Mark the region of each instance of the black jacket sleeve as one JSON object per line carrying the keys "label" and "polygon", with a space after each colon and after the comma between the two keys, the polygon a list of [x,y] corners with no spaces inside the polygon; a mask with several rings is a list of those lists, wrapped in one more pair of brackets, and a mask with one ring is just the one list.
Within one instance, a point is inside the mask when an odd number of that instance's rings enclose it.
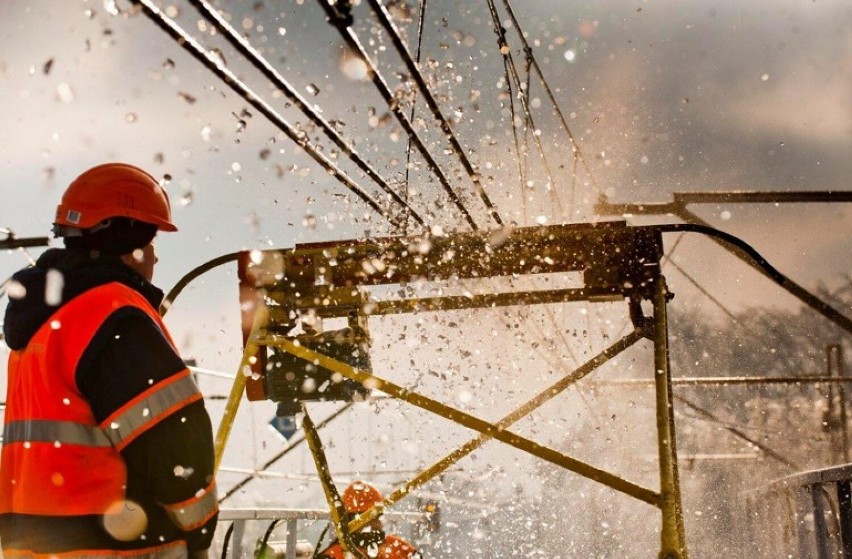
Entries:
{"label": "black jacket sleeve", "polygon": [[[217,520],[216,514],[202,526],[187,532],[181,531],[171,522],[161,504],[172,504],[191,499],[213,481],[213,444],[211,423],[202,401],[198,400],[177,410],[134,439],[121,451],[128,470],[127,498],[141,504],[148,516],[148,526],[143,539],[150,545],[165,541],[184,539],[190,552],[207,549],[211,543]],[[155,323],[139,309],[127,308],[115,312],[98,331],[81,358],[76,375],[77,384],[94,411],[97,421],[101,422],[132,399],[161,381],[185,369],[184,363]]]}

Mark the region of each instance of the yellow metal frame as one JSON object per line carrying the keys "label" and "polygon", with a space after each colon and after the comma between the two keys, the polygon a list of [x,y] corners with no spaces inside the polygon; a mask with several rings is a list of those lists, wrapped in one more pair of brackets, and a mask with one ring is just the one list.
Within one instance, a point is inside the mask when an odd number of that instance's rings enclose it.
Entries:
{"label": "yellow metal frame", "polygon": [[[299,358],[336,372],[347,378],[364,384],[478,432],[480,436],[469,441],[411,479],[387,496],[383,502],[373,507],[348,524],[341,525],[342,515],[335,505],[340,500],[334,498],[327,466],[323,468],[322,448],[312,422],[306,413],[303,425],[310,448],[315,457],[340,541],[346,543],[349,534],[356,532],[415,489],[443,472],[491,439],[495,439],[661,509],[662,515],[661,547],[660,557],[667,559],[687,559],[677,466],[673,413],[671,409],[671,377],[669,373],[665,316],[665,287],[661,277],[661,286],[655,305],[655,328],[645,327],[635,330],[534,397],[519,408],[495,423],[489,422],[302,346],[295,344],[285,336],[262,334],[262,319],[255,327],[246,348],[216,439],[216,464],[218,468],[238,409],[251,359],[258,346],[276,347]],[[655,344],[655,375],[661,490],[656,492],[571,457],[510,431],[509,427],[587,375],[607,361],[646,337],[652,337]]]}
{"label": "yellow metal frame", "polygon": [[[641,295],[653,304],[653,317],[642,317],[635,298],[631,297],[630,308],[635,330],[534,397],[519,408],[495,423],[487,421],[300,345],[268,325],[280,322],[280,310],[274,307],[255,314],[254,324],[247,338],[245,352],[216,439],[216,465],[220,463],[245,385],[247,370],[260,347],[273,347],[462,425],[479,433],[478,437],[469,441],[404,483],[378,504],[347,524],[343,521],[336,489],[330,476],[319,436],[307,412],[303,424],[329,504],[339,540],[348,547],[350,534],[360,529],[414,489],[440,474],[489,440],[495,439],[658,508],[661,512],[660,559],[688,559],[679,482],[668,344],[666,306],[669,295],[665,280],[657,268]],[[659,491],[652,490],[562,453],[509,430],[510,426],[606,362],[643,338],[652,340],[654,345],[656,418],[660,483]],[[573,300],[599,301],[622,297],[604,290],[597,298],[585,290],[562,290],[390,302],[381,307],[374,305],[372,314],[516,304],[545,303]],[[335,297],[329,297],[324,312],[333,317],[340,309],[328,310],[335,305]],[[510,261],[504,257],[503,270],[508,270]],[[351,296],[352,288],[340,289]],[[382,282],[367,279],[375,285]]]}

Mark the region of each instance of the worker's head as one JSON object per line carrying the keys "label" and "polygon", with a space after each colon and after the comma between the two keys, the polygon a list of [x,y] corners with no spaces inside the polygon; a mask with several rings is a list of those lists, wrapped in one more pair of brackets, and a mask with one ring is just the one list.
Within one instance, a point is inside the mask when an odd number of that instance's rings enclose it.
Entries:
{"label": "worker's head", "polygon": [[107,163],[87,170],[74,180],[66,190],[57,209],[54,230],[56,236],[63,237],[67,248],[82,248],[116,256],[149,280],[153,277],[153,267],[157,260],[152,241],[158,231],[176,231],[177,227],[172,223],[169,199],[165,190],[151,175],[139,168],[125,163]]}
{"label": "worker's head", "polygon": [[352,514],[361,514],[383,500],[381,493],[375,487],[368,483],[359,480],[351,483],[344,491],[342,495],[343,506],[347,513]]}

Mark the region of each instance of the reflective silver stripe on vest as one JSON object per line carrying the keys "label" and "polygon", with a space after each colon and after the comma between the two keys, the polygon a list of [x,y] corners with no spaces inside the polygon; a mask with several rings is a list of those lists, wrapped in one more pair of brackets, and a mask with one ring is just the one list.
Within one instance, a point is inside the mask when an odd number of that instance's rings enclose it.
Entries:
{"label": "reflective silver stripe on vest", "polygon": [[172,412],[175,406],[195,395],[200,394],[191,375],[187,372],[185,376],[158,389],[134,404],[117,416],[111,419],[109,424],[103,424],[103,430],[115,446],[119,447],[123,441],[134,436],[146,428],[160,421],[164,415]]}
{"label": "reflective silver stripe on vest", "polygon": [[203,495],[175,505],[163,505],[167,514],[177,527],[185,531],[188,531],[196,528],[203,524],[217,509],[217,493],[215,483],[211,483],[204,491]]}
{"label": "reflective silver stripe on vest", "polygon": [[112,443],[100,428],[67,421],[39,420],[20,420],[10,422],[3,427],[3,440],[4,444],[19,442],[36,442],[69,444],[96,447],[111,447]]}

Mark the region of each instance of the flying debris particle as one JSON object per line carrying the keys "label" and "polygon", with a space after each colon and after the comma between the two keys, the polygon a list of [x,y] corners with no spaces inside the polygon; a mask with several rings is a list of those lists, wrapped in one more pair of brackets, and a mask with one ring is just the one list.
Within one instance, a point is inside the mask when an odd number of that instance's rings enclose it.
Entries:
{"label": "flying debris particle", "polygon": [[315,216],[311,213],[307,213],[302,221],[302,225],[306,228],[310,230],[315,230],[317,225],[317,221]]}
{"label": "flying debris particle", "polygon": [[536,217],[536,223],[540,225],[545,225],[548,221],[548,217],[544,215],[540,215]]}
{"label": "flying debris particle", "polygon": [[75,98],[74,92],[69,84],[65,83],[60,83],[57,87],[57,96],[60,102],[67,104],[69,104],[73,102]]}
{"label": "flying debris particle", "polygon": [[125,116],[125,121],[130,124],[135,123],[138,119],[137,115],[136,114],[131,112],[132,113],[127,113]]}
{"label": "flying debris particle", "polygon": [[172,69],[176,66],[174,62],[171,58],[168,58],[163,61],[162,66],[165,69],[170,70],[168,69]]}
{"label": "flying debris particle", "polygon": [[49,58],[43,65],[42,70],[44,75],[48,75],[49,74],[54,63],[54,58]]}
{"label": "flying debris particle", "polygon": [[238,162],[233,162],[230,167],[233,172],[237,172],[241,171],[241,164]]}
{"label": "flying debris particle", "polygon": [[155,163],[160,164],[164,163],[164,155],[161,153],[163,152],[159,152],[155,154],[153,159]]}
{"label": "flying debris particle", "polygon": [[732,216],[731,212],[729,210],[725,210],[721,212],[720,217],[723,220],[730,220]]}
{"label": "flying debris particle", "polygon": [[648,164],[649,160],[648,156],[646,155],[642,155],[640,159],[640,161],[644,166],[644,164]]}
{"label": "flying debris particle", "polygon": [[214,48],[209,50],[209,58],[213,60],[217,64],[220,66],[227,66],[227,63],[220,49]]}
{"label": "flying debris particle", "polygon": [[770,79],[770,75],[768,73],[764,73],[761,77],[761,81],[766,82]]}
{"label": "flying debris particle", "polygon": [[175,476],[184,479],[186,479],[190,477],[194,471],[194,469],[190,467],[185,467],[180,465],[176,465],[173,470]]}
{"label": "flying debris particle", "polygon": [[91,9],[87,9],[84,11],[84,15],[89,19],[94,19],[97,13],[95,10]]}
{"label": "flying debris particle", "polygon": [[259,156],[261,160],[265,160],[269,158],[271,154],[271,150],[267,148],[264,148],[259,152]]}
{"label": "flying debris particle", "polygon": [[278,35],[283,37],[286,33],[286,28],[283,27],[279,27],[277,31],[278,31]]}
{"label": "flying debris particle", "polygon": [[200,133],[203,141],[208,143],[211,139],[211,135],[212,131],[210,125],[206,125],[201,129]]}
{"label": "flying debris particle", "polygon": [[115,0],[103,0],[103,6],[105,10],[109,15],[114,16],[120,15],[120,9],[116,4]]}
{"label": "flying debris particle", "polygon": [[569,62],[574,62],[576,58],[576,52],[572,50],[568,49],[570,50],[566,50],[564,54],[564,58]]}
{"label": "flying debris particle", "polygon": [[238,117],[236,114],[232,113],[235,118],[237,118],[237,123],[235,131],[237,134],[241,133],[245,130],[247,126],[247,122],[244,120]]}
{"label": "flying debris particle", "polygon": [[190,94],[185,92],[178,92],[178,98],[190,104],[194,104],[197,100],[197,98]]}
{"label": "flying debris particle", "polygon": [[181,13],[179,8],[177,6],[171,5],[167,7],[166,6],[165,11],[166,15],[170,18],[174,19],[179,17]]}
{"label": "flying debris particle", "polygon": [[47,270],[45,288],[45,303],[49,306],[58,306],[62,301],[62,293],[64,285],[64,276],[59,270],[53,269]]}
{"label": "flying debris particle", "polygon": [[184,192],[179,201],[181,206],[187,206],[191,204],[194,200],[194,193],[191,189]]}
{"label": "flying debris particle", "polygon": [[320,93],[320,89],[313,83],[311,83],[306,86],[306,91],[312,95],[316,96]]}

